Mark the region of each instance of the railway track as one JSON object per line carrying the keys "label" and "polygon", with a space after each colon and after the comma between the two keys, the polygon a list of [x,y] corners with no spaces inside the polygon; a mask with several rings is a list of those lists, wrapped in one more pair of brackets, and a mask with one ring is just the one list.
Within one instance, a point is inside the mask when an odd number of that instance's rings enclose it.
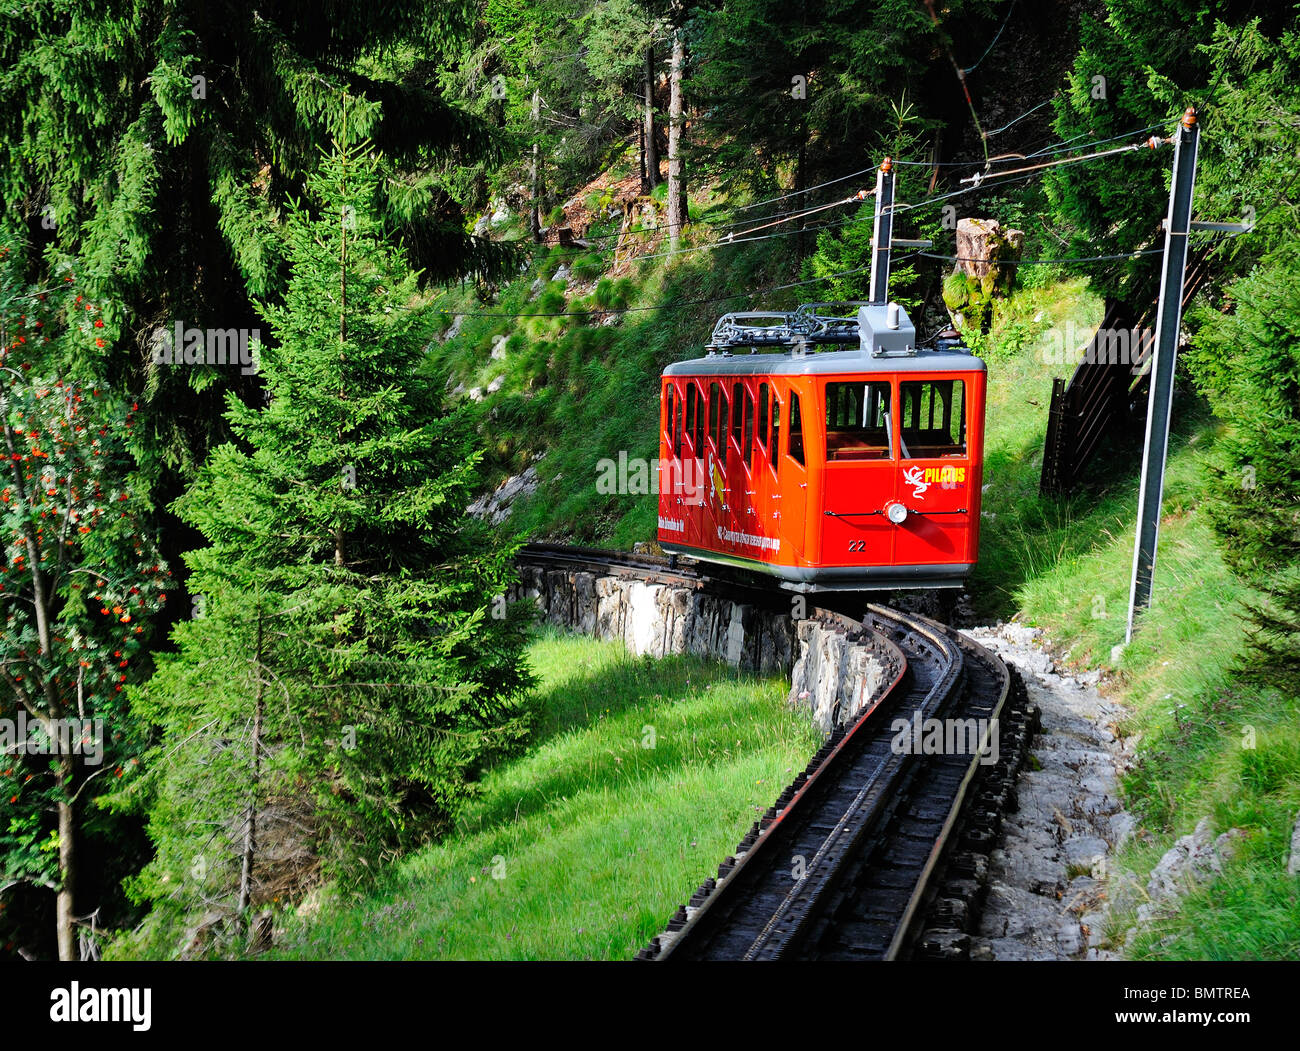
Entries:
{"label": "railway track", "polygon": [[[809,614],[873,650],[892,678],[876,703],[836,731],[718,869],[671,919],[666,930],[637,955],[644,960],[895,959],[913,955],[960,959],[983,896],[984,855],[993,846],[1003,810],[1014,805],[1014,784],[1035,719],[1014,672],[987,650],[926,617],[869,604],[859,617],[820,609]],[[624,576],[734,594],[739,585],[710,577],[699,564],[654,556],[531,544],[520,552],[520,563]],[[924,754],[937,726],[944,739],[941,752]]]}

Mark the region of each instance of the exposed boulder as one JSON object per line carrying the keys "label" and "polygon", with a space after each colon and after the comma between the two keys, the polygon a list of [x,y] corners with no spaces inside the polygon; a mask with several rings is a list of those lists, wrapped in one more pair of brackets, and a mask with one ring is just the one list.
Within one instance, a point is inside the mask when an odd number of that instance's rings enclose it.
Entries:
{"label": "exposed boulder", "polygon": [[1298,816],[1293,827],[1290,845],[1290,854],[1286,870],[1288,875],[1300,875],[1300,816]]}
{"label": "exposed boulder", "polygon": [[[506,479],[491,493],[480,497],[466,508],[466,513],[473,516],[486,519],[497,525],[510,515],[513,502],[536,491],[540,483],[537,468],[530,465],[523,473]],[[473,397],[473,390],[469,395]]]}
{"label": "exposed boulder", "polygon": [[992,300],[1008,295],[1014,283],[1018,261],[1023,250],[1024,234],[1020,230],[1003,228],[996,219],[965,218],[958,221],[956,236],[958,262],[954,271],[944,282],[943,297],[956,327],[963,332],[976,331],[985,332],[992,322]]}
{"label": "exposed boulder", "polygon": [[1233,828],[1215,838],[1209,818],[1202,818],[1191,834],[1180,837],[1163,856],[1152,871],[1146,887],[1149,902],[1137,908],[1137,919],[1144,924],[1161,912],[1162,908],[1198,884],[1212,879],[1222,873],[1224,863],[1235,854],[1237,840],[1245,835],[1244,830]]}

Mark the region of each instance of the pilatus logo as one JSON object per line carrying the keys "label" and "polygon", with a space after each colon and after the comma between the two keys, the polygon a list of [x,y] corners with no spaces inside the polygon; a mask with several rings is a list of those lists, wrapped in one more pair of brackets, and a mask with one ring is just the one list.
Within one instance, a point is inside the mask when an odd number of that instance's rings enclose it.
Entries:
{"label": "pilatus logo", "polygon": [[904,482],[914,487],[913,498],[919,498],[927,491],[931,484],[938,484],[945,489],[953,489],[966,481],[966,467],[955,467],[951,466],[923,468],[918,465],[904,470]]}
{"label": "pilatus logo", "polygon": [[905,483],[913,487],[913,498],[919,498],[929,489],[929,482],[924,480],[924,469],[918,466],[914,466],[905,470],[903,475]]}

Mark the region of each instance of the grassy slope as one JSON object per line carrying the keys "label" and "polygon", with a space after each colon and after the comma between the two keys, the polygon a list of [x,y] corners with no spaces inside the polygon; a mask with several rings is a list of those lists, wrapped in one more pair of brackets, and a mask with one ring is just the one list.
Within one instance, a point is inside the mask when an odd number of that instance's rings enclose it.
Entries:
{"label": "grassy slope", "polygon": [[408,959],[623,959],[640,949],[727,853],[815,749],[821,737],[802,712],[786,707],[784,681],[748,677],[722,666],[684,657],[655,660],[629,657],[620,644],[567,637],[543,637],[530,650],[548,723],[529,754],[490,772],[452,837],[399,863],[376,892],[361,902],[322,908],[319,919],[292,932],[281,955],[296,958]]}
{"label": "grassy slope", "polygon": [[[535,453],[546,452],[538,466],[543,488],[532,498],[518,502],[508,527],[529,538],[554,537],[626,547],[655,535],[656,497],[651,494],[597,494],[598,461],[621,453],[648,461],[657,456],[658,377],[666,363],[699,354],[717,316],[727,311],[797,305],[798,289],[756,297],[736,296],[737,290],[759,290],[798,279],[783,239],[764,244],[682,254],[670,264],[663,258],[641,261],[620,277],[602,277],[612,257],[563,249],[541,251],[521,277],[501,289],[495,302],[484,306],[470,289],[448,291],[436,304],[445,311],[539,314],[620,308],[615,324],[601,324],[603,317],[466,317],[457,336],[432,346],[428,368],[469,389],[503,377],[503,389],[480,404],[492,479],[521,472]],[[507,335],[505,359],[491,359],[493,339]],[[717,208],[705,202],[691,216],[706,222]],[[593,226],[591,238],[608,237],[618,226]],[[713,237],[703,224],[689,235],[705,243]],[[550,280],[563,266],[570,271],[567,278]]]}
{"label": "grassy slope", "polygon": [[[1124,732],[1141,734],[1138,768],[1126,778],[1127,804],[1140,818],[1139,834],[1115,861],[1144,877],[1171,843],[1208,814],[1216,828],[1243,827],[1248,835],[1224,877],[1189,894],[1180,910],[1153,923],[1124,947],[1136,958],[1295,958],[1300,952],[1300,881],[1284,874],[1290,831],[1300,800],[1300,702],[1241,685],[1233,669],[1245,650],[1244,606],[1253,596],[1225,567],[1202,507],[1212,487],[1208,458],[1217,426],[1189,395],[1175,403],[1180,427],[1172,440],[1153,602],[1132,645],[1112,660],[1112,648],[1124,639],[1137,493],[1136,463],[1119,456],[1095,474],[1087,493],[1066,501],[1039,499],[1037,488],[1051,371],[1038,360],[1034,317],[1078,318],[1087,298],[1064,284],[1015,295],[991,339],[987,511],[979,571],[972,588],[977,606],[992,616],[1018,611],[1023,620],[1044,626],[1078,664],[1114,671],[1114,690],[1134,712]],[[1133,919],[1129,908],[1109,933],[1121,936]]]}

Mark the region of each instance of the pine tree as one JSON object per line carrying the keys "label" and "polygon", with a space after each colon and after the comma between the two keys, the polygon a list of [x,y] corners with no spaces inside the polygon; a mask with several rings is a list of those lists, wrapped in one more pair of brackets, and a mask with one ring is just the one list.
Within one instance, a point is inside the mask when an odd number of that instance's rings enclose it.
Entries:
{"label": "pine tree", "polygon": [[444,187],[444,171],[492,155],[496,145],[490,126],[444,101],[437,87],[438,67],[463,39],[471,17],[467,3],[338,1],[327,4],[255,4],[245,0],[178,0],[159,6],[123,0],[37,0],[0,9],[0,200],[27,221],[32,236],[80,259],[81,288],[104,309],[106,374],[116,389],[131,389],[164,408],[142,420],[156,449],[190,467],[219,423],[226,388],[254,397],[257,381],[211,366],[185,370],[150,370],[150,350],[177,319],[199,327],[255,327],[253,300],[279,297],[287,274],[280,227],[284,210],[316,169],[321,151],[344,126],[373,139],[385,172],[378,203],[388,227],[401,235],[409,260],[430,280],[502,272],[511,257],[499,247],[468,235],[459,209]]}
{"label": "pine tree", "polygon": [[[178,650],[143,694],[140,707],[164,728],[150,774],[158,779],[149,830],[160,851],[136,890],[191,910],[201,904],[235,915],[258,900],[257,888],[294,882],[259,852],[286,845],[258,842],[257,856],[244,863],[250,819],[267,810],[302,812],[308,852],[332,874],[354,876],[383,850],[405,848],[443,829],[485,765],[525,740],[532,716],[523,699],[522,617],[504,606],[514,552],[463,515],[475,486],[477,457],[465,420],[442,409],[438,388],[419,369],[430,322],[416,306],[417,287],[381,223],[381,161],[369,145],[336,149],[310,184],[315,205],[294,210],[286,227],[291,279],[284,304],[262,306],[279,345],[260,356],[269,404],[249,409],[231,396],[226,415],[238,442],[219,446],[174,510],[210,541],[186,559],[206,614],[175,632]],[[192,810],[211,815],[196,830],[176,819]],[[199,856],[205,859],[202,886],[184,877]],[[253,893],[239,893],[245,863],[252,870]]]}
{"label": "pine tree", "polygon": [[1289,244],[1274,252],[1254,273],[1229,287],[1234,310],[1226,314],[1206,307],[1195,313],[1199,325],[1189,362],[1215,413],[1228,427],[1215,448],[1221,472],[1210,503],[1211,518],[1223,540],[1224,559],[1243,577],[1264,591],[1264,600],[1249,611],[1257,630],[1250,676],[1300,697],[1300,482],[1294,466],[1300,454],[1300,267]]}
{"label": "pine tree", "polygon": [[[1082,16],[1079,50],[1065,90],[1054,101],[1058,137],[1082,153],[1136,142],[1151,134],[1169,135],[1188,105],[1197,106],[1201,128],[1197,178],[1197,218],[1242,221],[1244,206],[1262,212],[1281,184],[1276,179],[1279,167],[1293,168],[1293,148],[1279,149],[1277,116],[1279,96],[1290,94],[1295,75],[1294,12],[1240,0],[1211,6],[1186,0],[1106,0],[1099,14]],[[1124,255],[1159,244],[1160,224],[1168,208],[1170,153],[1141,150],[1096,163],[1065,166],[1048,171],[1043,179],[1060,229],[1074,255]],[[1159,254],[1118,260],[1091,268],[1093,286],[1104,295],[1125,301],[1140,310],[1153,303],[1159,283]],[[1220,253],[1215,269],[1220,271],[1227,254]]]}

